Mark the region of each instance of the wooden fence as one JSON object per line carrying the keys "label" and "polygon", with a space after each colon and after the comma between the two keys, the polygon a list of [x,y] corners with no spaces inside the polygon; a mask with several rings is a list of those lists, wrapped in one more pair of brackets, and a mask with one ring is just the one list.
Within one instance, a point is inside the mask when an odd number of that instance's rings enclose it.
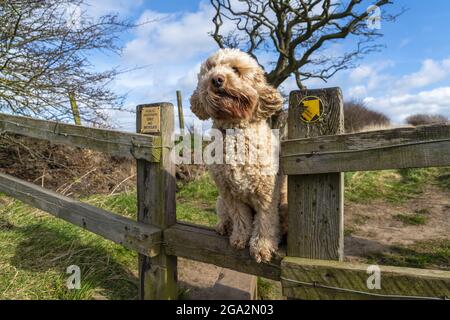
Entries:
{"label": "wooden fence", "polygon": [[[139,253],[139,298],[144,299],[177,299],[177,257],[191,259],[283,282],[283,293],[290,298],[309,299],[357,299],[380,298],[417,299],[441,299],[450,297],[450,272],[381,266],[381,289],[371,291],[367,286],[367,265],[343,262],[343,171],[440,166],[450,166],[450,125],[443,125],[406,128],[343,135],[343,100],[339,88],[322,90],[292,92],[290,99],[288,140],[282,143],[281,166],[289,178],[289,232],[287,248],[283,248],[271,262],[258,264],[249,255],[248,250],[236,251],[229,246],[228,238],[218,235],[211,229],[176,221],[175,168],[168,155],[173,147],[174,113],[172,104],[164,103],[137,106],[137,134],[85,127],[0,114],[0,131],[48,140],[54,143],[88,148],[115,155],[134,157],[137,161],[138,222],[68,198],[5,174],[0,174],[0,191],[21,201],[122,245]],[[323,114],[319,121],[307,123],[300,120],[303,98],[312,96],[321,98]]]}

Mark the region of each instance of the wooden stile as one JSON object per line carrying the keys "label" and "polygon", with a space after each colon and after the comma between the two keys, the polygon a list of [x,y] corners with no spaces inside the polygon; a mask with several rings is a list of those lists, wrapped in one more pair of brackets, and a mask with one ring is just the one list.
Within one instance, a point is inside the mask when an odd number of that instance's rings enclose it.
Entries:
{"label": "wooden stile", "polygon": [[[333,173],[310,175],[304,175],[289,175],[288,183],[289,230],[288,234],[287,255],[296,257],[331,260],[343,260],[343,173]],[[291,93],[288,120],[288,139],[310,138],[321,135],[330,135],[343,133],[343,100],[341,91],[338,87],[320,90],[309,90],[295,91]],[[304,111],[302,107],[302,100],[308,97],[317,97],[322,101],[323,113],[322,117],[316,122],[305,122],[301,117]]]}
{"label": "wooden stile", "polygon": [[282,143],[281,167],[284,173],[288,175],[289,225],[287,250],[281,249],[269,263],[256,263],[250,256],[248,250],[235,250],[230,246],[228,237],[218,236],[213,229],[176,222],[175,179],[175,165],[170,157],[174,142],[174,108],[169,102],[137,106],[137,134],[85,127],[10,115],[0,114],[0,132],[18,134],[77,147],[85,147],[119,156],[131,156],[137,159],[137,182],[138,218],[137,222],[61,195],[0,172],[0,191],[23,202],[122,245],[139,253],[139,298],[144,299],[174,299],[178,298],[177,281],[177,256],[276,280],[281,280],[284,294],[290,298],[307,299],[440,299],[450,298],[450,272],[385,266],[381,266],[381,288],[370,289],[368,285],[368,265],[343,262],[343,171],[373,170],[450,165],[450,124],[400,128],[343,135],[343,100],[340,88],[296,91],[291,93],[288,123],[288,140]]}
{"label": "wooden stile", "polygon": [[[174,118],[174,109],[172,104],[166,103],[156,103],[158,104],[138,105],[137,110],[137,133],[146,132],[160,137],[161,158],[159,163],[155,163],[144,160],[137,160],[137,190],[138,212],[138,221],[164,229],[176,223],[176,216],[175,193],[176,189],[175,172],[175,165],[169,156],[173,146]],[[151,300],[162,300],[177,299],[177,258],[166,254],[163,245],[157,257],[151,258],[139,254],[139,277],[140,281],[139,292],[140,299]]]}

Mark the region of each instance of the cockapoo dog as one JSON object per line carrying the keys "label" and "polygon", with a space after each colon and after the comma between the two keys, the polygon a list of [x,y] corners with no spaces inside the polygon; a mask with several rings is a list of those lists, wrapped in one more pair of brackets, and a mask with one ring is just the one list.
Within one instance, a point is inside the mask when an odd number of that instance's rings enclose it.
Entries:
{"label": "cockapoo dog", "polygon": [[[267,120],[276,112],[282,108],[283,100],[279,92],[267,83],[263,70],[251,56],[236,49],[222,49],[208,58],[202,65],[198,78],[198,85],[190,99],[192,112],[202,120],[213,119],[213,128],[220,130],[224,133],[229,129],[237,129],[244,142],[244,149],[247,154],[257,151],[264,158],[254,162],[214,164],[207,166],[220,192],[216,207],[220,221],[216,229],[218,233],[230,235],[230,244],[237,249],[242,249],[249,245],[250,253],[257,262],[270,261],[274,252],[278,249],[281,233],[280,211],[285,211],[286,202],[285,179],[278,171],[278,154],[273,152],[274,143],[278,143],[272,136],[272,132]],[[231,152],[229,144],[225,149],[225,154]]]}

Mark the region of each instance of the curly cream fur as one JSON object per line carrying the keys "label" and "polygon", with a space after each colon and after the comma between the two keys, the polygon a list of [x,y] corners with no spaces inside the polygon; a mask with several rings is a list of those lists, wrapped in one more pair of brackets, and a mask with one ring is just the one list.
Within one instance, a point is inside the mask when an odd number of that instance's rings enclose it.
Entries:
{"label": "curly cream fur", "polygon": [[[217,227],[218,233],[230,235],[230,244],[237,249],[242,249],[249,245],[251,254],[257,262],[270,261],[273,254],[278,248],[280,237],[280,211],[286,210],[286,179],[277,171],[278,155],[272,153],[273,142],[271,130],[266,120],[282,107],[283,99],[276,89],[267,84],[263,70],[252,57],[236,49],[223,49],[214,54],[203,63],[198,78],[198,85],[191,98],[191,110],[202,120],[213,118],[213,127],[224,131],[231,128],[240,129],[237,134],[245,143],[245,154],[255,150],[264,155],[265,161],[247,162],[235,164],[212,164],[208,168],[219,190],[216,208],[220,221]],[[213,85],[213,79],[218,76],[225,80],[220,89]],[[230,153],[231,151],[227,145],[224,153]],[[283,220],[283,232],[286,226]]]}

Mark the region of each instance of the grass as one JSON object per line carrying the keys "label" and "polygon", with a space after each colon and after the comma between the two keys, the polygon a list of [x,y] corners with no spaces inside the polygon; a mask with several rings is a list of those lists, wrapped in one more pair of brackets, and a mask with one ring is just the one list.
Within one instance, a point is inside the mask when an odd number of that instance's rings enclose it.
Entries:
{"label": "grass", "polygon": [[[0,286],[0,299],[92,299],[99,295],[110,299],[137,299],[137,254],[102,238],[28,206],[0,195]],[[179,220],[213,227],[218,220],[214,212],[214,203],[217,196],[217,191],[209,177],[205,177],[186,186],[181,186],[178,193],[177,214]],[[111,196],[97,195],[82,200],[99,207],[135,219],[136,215],[136,192],[130,192]],[[68,290],[65,282],[68,276],[65,271],[69,265],[78,265],[81,269],[81,290]]]}
{"label": "grass", "polygon": [[279,300],[283,298],[282,291],[282,289],[280,283],[275,281],[259,277],[257,282],[258,286],[258,298],[261,300]]}
{"label": "grass", "polygon": [[344,236],[347,237],[352,236],[357,230],[357,228],[348,226],[345,226],[344,232]]}
{"label": "grass", "polygon": [[373,254],[368,257],[369,263],[374,263],[382,265],[386,265],[418,268],[435,269],[450,270],[450,240],[438,240],[434,241],[425,241],[419,242],[411,246],[405,247],[395,246],[391,248],[391,252],[387,253],[381,253]]}
{"label": "grass", "polygon": [[[135,274],[137,256],[130,251],[88,232],[84,231],[65,222],[51,217],[16,201],[3,200],[0,206],[0,245],[0,299],[91,299],[98,295],[102,295],[109,299],[136,299],[137,285]],[[71,265],[78,265],[81,269],[81,290],[68,290],[65,283],[68,276],[66,269]]]}
{"label": "grass", "polygon": [[406,225],[418,226],[419,225],[424,225],[426,224],[428,220],[427,216],[424,215],[419,213],[414,213],[416,214],[398,214],[394,216],[394,219],[401,222]]}
{"label": "grass", "polygon": [[422,193],[425,187],[430,184],[436,185],[446,191],[450,191],[450,168],[447,167],[443,168],[408,169],[396,170],[374,171],[347,173],[345,175],[345,198],[347,200],[359,203],[369,203],[374,200],[384,200],[392,204],[396,204],[404,202]]}
{"label": "grass", "polygon": [[439,168],[435,169],[438,173],[437,178],[436,176],[437,183],[441,188],[447,191],[450,191],[450,167],[442,167],[444,168]]}
{"label": "grass", "polygon": [[210,227],[214,227],[218,221],[217,215],[215,213],[215,203],[218,196],[218,192],[216,187],[209,175],[204,175],[199,179],[188,184],[184,185],[179,185],[179,190],[177,194],[177,220],[203,225]]}

